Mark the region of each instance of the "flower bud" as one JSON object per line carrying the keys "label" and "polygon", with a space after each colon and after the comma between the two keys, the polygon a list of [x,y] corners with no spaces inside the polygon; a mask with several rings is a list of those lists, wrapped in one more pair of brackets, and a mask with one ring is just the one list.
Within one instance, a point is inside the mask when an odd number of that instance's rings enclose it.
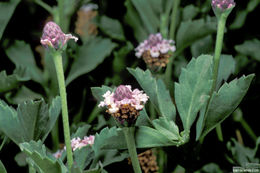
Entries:
{"label": "flower bud", "polygon": [[56,50],[60,49],[66,44],[69,39],[74,39],[75,41],[75,43],[78,39],[78,38],[73,36],[70,34],[64,34],[61,29],[56,23],[52,22],[48,22],[44,27],[43,32],[43,34],[41,38],[41,43],[44,47],[48,48],[49,47],[55,48]]}
{"label": "flower bud", "polygon": [[226,11],[224,10],[229,9],[235,6],[235,4],[234,0],[212,0],[212,6],[214,10],[217,8],[221,10],[222,11]]}

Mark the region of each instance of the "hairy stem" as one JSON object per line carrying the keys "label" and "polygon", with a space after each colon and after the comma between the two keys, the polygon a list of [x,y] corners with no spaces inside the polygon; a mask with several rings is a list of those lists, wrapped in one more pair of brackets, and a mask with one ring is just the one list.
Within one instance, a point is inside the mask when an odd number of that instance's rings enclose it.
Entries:
{"label": "hairy stem", "polygon": [[222,14],[218,22],[217,36],[216,41],[215,50],[214,59],[213,76],[213,83],[211,92],[213,93],[213,92],[216,88],[216,84],[218,75],[218,71],[220,59],[222,48],[224,33],[226,21],[227,17],[223,14]]}
{"label": "hairy stem", "polygon": [[64,135],[66,148],[68,165],[69,171],[71,168],[73,163],[73,159],[71,146],[70,139],[70,131],[68,113],[67,100],[66,96],[66,92],[64,76],[62,60],[61,52],[57,51],[52,55],[54,55],[53,57],[57,75],[59,87],[60,94],[61,98],[62,110],[62,117],[63,121]]}
{"label": "hairy stem", "polygon": [[[222,48],[223,42],[224,33],[227,16],[223,13],[220,17],[218,21],[217,37],[216,40],[215,51],[214,58],[213,75],[213,82],[211,90],[211,95],[210,93],[211,97],[216,88],[216,84],[218,75],[219,65]],[[223,136],[221,128],[221,127],[220,123],[216,128],[217,135],[219,140],[222,141],[223,141]]]}
{"label": "hairy stem", "polygon": [[133,127],[124,127],[123,130],[127,145],[128,149],[132,164],[133,168],[135,173],[142,173],[139,162],[136,150],[134,134],[135,128]]}

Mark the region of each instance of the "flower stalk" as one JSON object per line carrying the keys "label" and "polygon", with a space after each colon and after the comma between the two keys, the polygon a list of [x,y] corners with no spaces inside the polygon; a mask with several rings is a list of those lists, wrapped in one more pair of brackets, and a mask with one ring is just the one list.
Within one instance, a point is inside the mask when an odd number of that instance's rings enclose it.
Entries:
{"label": "flower stalk", "polygon": [[56,70],[58,81],[60,94],[61,98],[62,108],[62,113],[63,125],[65,142],[67,155],[68,166],[69,170],[71,169],[73,162],[72,150],[70,140],[70,133],[69,122],[68,113],[67,100],[65,84],[63,68],[62,60],[62,56],[60,51],[54,51],[53,54],[53,58]]}
{"label": "flower stalk", "polygon": [[[216,85],[218,74],[219,69],[219,65],[221,54],[223,44],[223,40],[226,22],[228,16],[232,10],[234,8],[235,4],[233,0],[212,0],[212,5],[211,3],[214,12],[218,20],[217,36],[216,40],[214,57],[213,68],[213,82],[210,95],[211,96],[216,89]],[[219,124],[216,128],[217,135],[219,140],[222,141],[223,141],[223,133],[222,135],[221,125]]]}
{"label": "flower stalk", "polygon": [[169,38],[170,36],[170,39],[174,40],[175,38],[175,33],[177,22],[178,7],[179,7],[180,0],[174,0],[173,5],[172,13],[171,18],[170,33]]}
{"label": "flower stalk", "polygon": [[135,173],[142,173],[138,158],[138,156],[136,150],[135,140],[134,136],[135,128],[133,127],[125,127],[124,126],[123,131],[127,145],[128,150],[131,160],[133,168]]}

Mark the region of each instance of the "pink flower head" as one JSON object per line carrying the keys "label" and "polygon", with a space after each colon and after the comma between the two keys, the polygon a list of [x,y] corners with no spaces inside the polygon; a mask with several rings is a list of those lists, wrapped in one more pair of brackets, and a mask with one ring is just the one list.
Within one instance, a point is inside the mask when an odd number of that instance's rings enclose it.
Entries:
{"label": "pink flower head", "polygon": [[62,150],[58,150],[54,153],[53,154],[54,157],[58,159],[59,158],[61,157],[64,150],[63,148]]}
{"label": "pink flower head", "polygon": [[175,45],[174,47],[174,42],[173,40],[169,40],[163,39],[162,35],[159,33],[155,34],[151,34],[148,39],[143,41],[143,42],[139,44],[137,48],[135,49],[136,53],[135,55],[139,58],[147,51],[150,53],[151,57],[156,58],[157,58],[162,54],[167,54],[169,51],[174,52],[176,49]]}
{"label": "pink flower head", "polygon": [[65,45],[69,39],[74,39],[75,41],[75,43],[78,39],[78,38],[73,36],[70,34],[64,34],[61,29],[56,23],[52,22],[48,22],[44,27],[43,32],[43,34],[41,38],[41,44],[45,47],[47,48],[49,46],[55,48],[56,50],[59,49]]}
{"label": "pink flower head", "polygon": [[144,105],[147,101],[149,97],[142,91],[141,91],[137,89],[132,90],[130,85],[120,85],[116,90],[115,92],[108,91],[103,95],[104,99],[104,101],[101,101],[99,105],[99,107],[102,107],[107,106],[108,108],[108,112],[112,114],[116,113],[120,110],[121,106],[125,105],[129,105],[133,107],[137,110],[139,111],[143,109],[144,107]]}
{"label": "pink flower head", "polygon": [[214,10],[217,8],[218,8],[222,11],[223,11],[230,8],[235,6],[235,4],[234,0],[212,0],[212,3],[211,3]]}
{"label": "pink flower head", "polygon": [[90,136],[86,136],[82,139],[78,138],[80,137],[74,138],[71,140],[71,146],[73,151],[76,151],[74,150],[79,149],[83,147],[88,145],[92,145],[94,144],[95,136],[91,135]]}

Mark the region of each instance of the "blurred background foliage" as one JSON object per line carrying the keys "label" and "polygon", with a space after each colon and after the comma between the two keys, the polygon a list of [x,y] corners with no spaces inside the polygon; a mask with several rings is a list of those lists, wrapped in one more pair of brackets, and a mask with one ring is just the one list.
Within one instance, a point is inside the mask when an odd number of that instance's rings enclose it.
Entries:
{"label": "blurred background foliage", "polygon": [[[1,0],[0,5],[0,98],[15,108],[19,104],[32,99],[40,100],[42,97],[47,103],[51,103],[58,93],[58,86],[52,59],[40,44],[40,40],[43,26],[47,21],[54,20],[60,23],[64,32],[73,33],[81,39],[76,43],[70,42],[64,56],[64,66],[66,79],[71,127],[73,131],[87,123],[92,125],[89,133],[94,134],[107,126],[111,127],[115,124],[108,115],[103,115],[97,107],[97,102],[92,95],[90,88],[103,85],[114,86],[121,84],[130,84],[137,88],[138,85],[132,76],[127,72],[126,67],[139,67],[145,70],[146,66],[142,60],[135,57],[134,48],[150,34],[160,32],[166,38],[175,39],[178,55],[174,60],[172,65],[173,73],[171,77],[176,82],[182,68],[189,62],[192,57],[196,57],[202,54],[213,54],[216,34],[216,20],[210,5],[210,0],[200,0],[194,1],[182,0],[179,5],[175,30],[171,36],[171,20],[173,1],[169,0],[130,0],[118,1],[98,0],[94,1],[84,0],[65,0],[64,13],[61,17],[56,14],[59,9],[55,1],[48,0],[44,1],[52,9],[44,8],[40,0]],[[231,171],[233,165],[242,165],[247,162],[259,163],[259,150],[257,153],[259,130],[259,110],[257,106],[260,102],[260,94],[259,90],[260,84],[259,71],[260,63],[260,28],[257,22],[260,11],[259,0],[252,0],[248,1],[236,0],[236,6],[228,19],[223,48],[223,54],[233,55],[223,63],[223,69],[231,69],[231,72],[222,72],[230,75],[224,80],[229,81],[244,74],[256,73],[255,77],[249,91],[237,110],[223,124],[224,142],[218,142],[215,132],[211,132],[202,143],[196,142],[195,139],[190,143],[179,148],[171,147],[156,149],[157,161],[161,172],[182,172],[184,168],[188,171],[212,172]],[[19,148],[6,137],[1,135],[0,159],[10,173],[19,170],[24,171],[28,168],[18,166],[24,165],[19,158]],[[46,146],[55,151],[63,140],[59,116],[58,122],[46,140]],[[129,169],[126,159],[122,162],[110,164],[105,168],[109,172],[115,171],[120,167]],[[152,110],[147,109],[149,115],[153,118],[158,117]],[[90,10],[81,7],[90,3],[94,4]],[[252,134],[245,131],[246,125],[250,127]]]}

